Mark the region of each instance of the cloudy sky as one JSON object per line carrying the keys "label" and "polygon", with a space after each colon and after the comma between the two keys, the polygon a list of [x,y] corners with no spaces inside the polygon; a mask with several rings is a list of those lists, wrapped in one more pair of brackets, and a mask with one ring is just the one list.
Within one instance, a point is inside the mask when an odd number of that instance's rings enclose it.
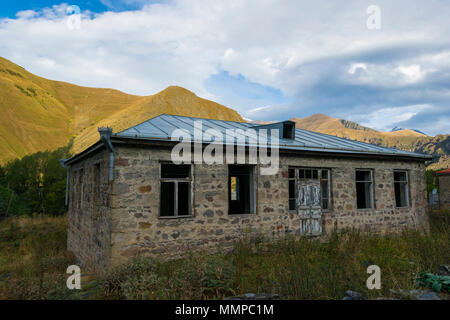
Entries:
{"label": "cloudy sky", "polygon": [[0,55],[43,77],[87,86],[115,88],[128,93],[143,95],[153,94],[170,85],[180,85],[203,97],[211,99],[233,108],[249,119],[280,120],[320,113],[351,120],[381,130],[389,130],[395,126],[418,129],[428,134],[450,133],[450,1],[357,0],[353,1],[247,0],[171,0],[167,1],[125,0],[93,0],[64,2],[47,0],[0,1]]}

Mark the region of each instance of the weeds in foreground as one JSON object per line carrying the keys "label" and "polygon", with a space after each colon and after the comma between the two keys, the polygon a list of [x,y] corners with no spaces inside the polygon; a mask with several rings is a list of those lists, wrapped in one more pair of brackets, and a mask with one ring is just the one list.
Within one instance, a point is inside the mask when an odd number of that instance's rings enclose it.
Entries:
{"label": "weeds in foreground", "polygon": [[36,216],[34,217],[8,218],[0,223],[0,299],[58,299],[79,298],[78,293],[69,291],[66,287],[66,277],[65,272],[68,266],[74,263],[74,258],[66,251],[67,225],[65,216],[56,217]]}
{"label": "weeds in foreground", "polygon": [[[11,218],[0,223],[0,299],[203,299],[216,299],[248,292],[259,293],[277,293],[283,299],[342,299],[346,290],[353,290],[373,299],[381,296],[390,297],[392,292],[417,288],[417,284],[428,287],[429,283],[415,282],[424,273],[436,273],[440,264],[450,263],[450,211],[441,211],[430,214],[431,231],[427,234],[406,230],[401,233],[382,236],[363,234],[355,230],[329,234],[327,241],[289,238],[269,243],[260,241],[256,243],[242,242],[237,244],[231,252],[210,254],[203,252],[192,253],[179,260],[166,261],[140,256],[110,271],[103,277],[87,283],[82,282],[83,291],[71,291],[66,288],[66,268],[75,261],[66,251],[66,217]],[[381,290],[368,290],[366,286],[367,266],[377,264],[381,269]],[[440,280],[441,286],[447,285]]]}
{"label": "weeds in foreground", "polygon": [[221,253],[213,255],[197,254],[190,254],[186,259],[162,263],[155,259],[141,256],[135,257],[131,262],[118,267],[107,274],[103,279],[103,289],[106,296],[112,298],[139,299],[196,299],[221,298],[234,293],[233,287],[235,268],[230,258]]}

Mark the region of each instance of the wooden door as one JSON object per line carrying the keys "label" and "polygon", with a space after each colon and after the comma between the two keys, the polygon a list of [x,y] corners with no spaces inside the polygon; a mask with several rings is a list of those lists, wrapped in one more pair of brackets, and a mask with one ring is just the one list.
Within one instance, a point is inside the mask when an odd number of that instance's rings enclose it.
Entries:
{"label": "wooden door", "polygon": [[322,218],[321,197],[320,180],[299,180],[298,185],[298,206],[297,206],[300,219],[300,235],[320,235],[322,232]]}

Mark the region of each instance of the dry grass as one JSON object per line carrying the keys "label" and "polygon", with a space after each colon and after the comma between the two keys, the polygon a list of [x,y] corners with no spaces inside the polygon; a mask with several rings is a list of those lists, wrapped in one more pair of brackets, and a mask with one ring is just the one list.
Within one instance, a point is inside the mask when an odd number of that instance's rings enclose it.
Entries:
{"label": "dry grass", "polygon": [[67,276],[65,272],[68,266],[74,263],[74,258],[66,252],[67,224],[65,216],[53,217],[37,217],[10,218],[0,222],[0,299],[57,299],[76,298],[80,297],[80,293],[67,290],[66,285]]}
{"label": "dry grass", "polygon": [[[391,290],[415,288],[414,278],[421,272],[437,272],[439,264],[450,264],[450,211],[435,211],[430,214],[431,231],[428,235],[406,229],[403,233],[384,236],[366,235],[354,230],[329,235],[327,241],[300,239],[287,239],[269,243],[264,242],[252,243],[243,240],[231,253],[208,255],[202,252],[192,253],[188,258],[166,262],[140,257],[112,271],[101,279],[82,280],[83,291],[71,291],[66,288],[66,268],[75,261],[66,251],[66,217],[11,218],[0,222],[0,299],[219,299],[227,296],[249,292],[260,293],[277,293],[284,299],[342,299],[346,290],[357,291],[370,298],[385,297],[395,297]],[[373,263],[381,267],[382,290],[368,290],[365,284],[368,276],[365,269]]]}
{"label": "dry grass", "polygon": [[138,96],[126,94],[117,90],[82,87],[63,82],[48,80],[34,75],[17,65],[0,57],[0,163],[40,151],[53,150],[67,144],[71,138],[75,138],[74,147],[74,152],[79,152],[98,140],[97,126],[111,126],[117,131],[139,123],[159,114],[166,113],[217,119],[241,121],[240,115],[235,111],[212,101],[200,98],[191,92],[179,87],[170,87],[160,93],[149,96]]}
{"label": "dry grass", "polygon": [[[396,297],[392,290],[416,288],[415,278],[421,271],[437,272],[440,264],[450,264],[449,232],[450,212],[444,211],[431,214],[432,229],[429,235],[407,229],[401,233],[382,236],[363,234],[355,230],[331,234],[326,241],[292,238],[269,243],[265,242],[252,243],[244,241],[237,245],[233,251],[224,257],[220,254],[209,256],[204,252],[194,253],[184,260],[165,262],[142,258],[111,272],[104,281],[104,287],[110,298],[165,299],[182,298],[191,299],[208,298],[213,299],[222,298],[224,293],[242,294],[247,292],[260,293],[275,293],[280,295],[282,299],[343,299],[346,290],[355,290],[372,299],[380,297]],[[370,290],[366,287],[367,267],[374,264],[381,268],[382,290]],[[207,275],[203,261],[206,256],[211,263],[216,261],[212,268],[224,267]],[[146,272],[139,272],[142,265],[146,266]],[[181,289],[176,285],[182,283]]]}

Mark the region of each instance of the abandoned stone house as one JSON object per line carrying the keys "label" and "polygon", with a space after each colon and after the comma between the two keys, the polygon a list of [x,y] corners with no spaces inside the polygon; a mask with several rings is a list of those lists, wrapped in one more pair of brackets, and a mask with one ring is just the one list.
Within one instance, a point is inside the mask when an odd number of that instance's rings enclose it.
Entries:
{"label": "abandoned stone house", "polygon": [[[287,235],[320,235],[335,229],[353,227],[366,231],[380,233],[395,231],[404,227],[427,228],[425,166],[428,156],[373,145],[294,128],[296,123],[287,121],[266,125],[194,118],[170,115],[160,115],[117,134],[106,128],[99,128],[100,140],[84,151],[62,162],[68,172],[68,186],[66,196],[68,204],[68,249],[73,252],[84,268],[99,273],[139,253],[169,257],[177,256],[188,250],[203,248],[214,248],[219,244],[226,247],[245,237],[277,237]],[[229,129],[240,129],[255,132],[279,129],[278,169],[274,174],[262,174],[265,164],[249,162],[250,140],[246,139],[240,145],[237,139],[215,140],[217,145],[236,146],[233,156],[243,149],[248,164],[236,164],[228,159],[221,163],[195,162],[174,165],[171,155],[175,145],[186,138],[174,139],[172,132],[179,128],[195,139],[195,121],[202,121],[200,151],[207,149],[205,130],[213,129],[226,135]],[[264,147],[257,142],[254,146],[261,151]]]}

